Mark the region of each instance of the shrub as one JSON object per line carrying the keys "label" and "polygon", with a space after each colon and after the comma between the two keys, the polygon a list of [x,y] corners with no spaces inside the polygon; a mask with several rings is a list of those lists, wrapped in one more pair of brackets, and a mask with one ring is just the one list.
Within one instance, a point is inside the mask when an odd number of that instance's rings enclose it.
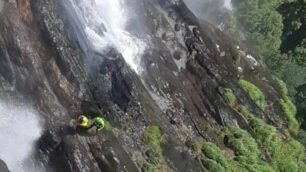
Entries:
{"label": "shrub", "polygon": [[268,157],[269,157],[269,161],[276,171],[290,171],[299,165],[297,164],[299,163],[303,163],[302,159],[304,159],[304,153],[303,146],[296,141],[294,140],[286,141],[281,138],[280,134],[275,131],[277,130],[268,125],[260,124],[262,125],[256,125],[255,127],[261,126],[260,127],[262,128],[254,128],[255,130],[255,135],[260,135],[262,136],[258,138],[257,142],[261,143],[262,150],[267,153]]}
{"label": "shrub", "polygon": [[225,131],[228,142],[228,146],[234,150],[236,157],[235,155],[234,159],[227,158],[223,152],[215,144],[211,143],[205,143],[203,147],[203,153],[206,158],[202,160],[203,165],[210,171],[217,172],[221,171],[238,172],[251,171],[258,172],[256,171],[270,172],[274,172],[273,168],[268,164],[261,160],[261,152],[256,142],[248,132],[242,129],[238,128],[226,128]]}
{"label": "shrub", "polygon": [[245,118],[249,120],[250,119],[253,117],[253,114],[250,113],[245,106],[239,105],[238,105],[236,109],[238,112],[239,113],[245,117]]}
{"label": "shrub", "polygon": [[300,161],[299,160],[298,165],[299,172],[305,172],[306,170],[306,164],[304,162]]}
{"label": "shrub", "polygon": [[232,172],[244,172],[248,170],[244,167],[244,165],[239,162],[235,160],[230,160],[228,163],[228,167],[227,171]]}
{"label": "shrub", "polygon": [[222,166],[225,167],[227,166],[227,161],[223,152],[220,148],[215,145],[216,144],[211,143],[207,142],[209,143],[205,143],[202,149],[203,152],[206,157],[210,159],[215,161]]}
{"label": "shrub", "polygon": [[202,161],[203,165],[211,172],[226,172],[225,168],[220,164],[213,160],[209,159],[205,159],[203,160]]}
{"label": "shrub", "polygon": [[259,118],[256,118],[253,114],[248,111],[246,107],[242,106],[238,106],[237,111],[242,115],[248,120],[249,124],[249,126],[253,129],[251,133],[254,138],[254,139],[259,140],[268,139],[274,136],[273,135],[275,132],[276,134],[276,128],[265,123],[266,122]]}
{"label": "shrub", "polygon": [[286,86],[285,82],[280,79],[276,77],[273,77],[273,78],[277,83],[279,87],[280,91],[282,97],[286,97],[288,94],[288,90]]}
{"label": "shrub", "polygon": [[296,119],[296,117],[297,109],[295,105],[290,99],[288,96],[288,90],[285,83],[281,80],[277,78],[274,79],[277,81],[281,94],[281,98],[279,99],[279,103],[281,106],[281,108],[287,120],[288,126],[287,126],[290,132],[290,133],[295,135],[297,134],[299,129],[299,125]]}
{"label": "shrub", "polygon": [[252,129],[250,133],[257,143],[261,151],[261,152],[265,153],[266,158],[268,163],[272,166],[274,170],[287,172],[295,171],[298,169],[305,169],[305,164],[304,162],[305,158],[305,154],[304,147],[298,141],[291,139],[283,140],[280,133],[276,129],[276,128],[272,126],[267,124],[262,120],[256,117],[249,112],[243,107],[239,107],[238,111],[248,119],[250,127]]}
{"label": "shrub", "polygon": [[191,148],[193,152],[197,155],[200,155],[202,152],[202,148],[204,145],[204,141],[203,139],[198,137],[199,138],[195,138],[192,142]]}
{"label": "shrub", "polygon": [[203,165],[210,171],[214,172],[225,171],[229,171],[227,170],[229,166],[229,165],[227,160],[222,150],[214,144],[209,142],[208,142],[204,144],[202,149],[203,153],[207,158],[203,160],[202,161]]}
{"label": "shrub", "polygon": [[148,146],[151,151],[160,159],[161,156],[162,158],[162,150],[160,144],[161,133],[159,128],[156,126],[150,126],[146,128],[143,135],[143,140],[146,146]]}
{"label": "shrub", "polygon": [[255,163],[259,157],[261,153],[260,150],[259,150],[256,142],[248,132],[239,128],[229,128],[227,133],[228,143],[229,144],[228,146],[232,148],[237,156],[240,157],[244,157],[248,160],[247,161]]}
{"label": "shrub", "polygon": [[259,171],[274,172],[273,168],[269,165],[261,160],[261,154],[262,154],[259,148],[255,139],[246,131],[242,129],[238,128],[228,128],[227,130],[228,146],[232,148],[237,156],[233,159],[236,161],[241,165],[239,166],[235,165],[234,163],[230,163],[230,169],[233,171],[252,171],[256,172]]}
{"label": "shrub", "polygon": [[154,166],[148,163],[144,163],[142,167],[142,172],[154,172]]}
{"label": "shrub", "polygon": [[247,171],[254,172],[275,172],[275,170],[269,165],[265,163],[257,163],[259,164],[255,164],[250,166],[249,165],[247,169],[249,170]]}
{"label": "shrub", "polygon": [[[250,126],[253,130],[253,132],[252,134],[255,139],[261,141],[265,141],[273,139],[276,135],[276,128],[272,126],[268,125],[261,119],[253,117],[249,120]],[[259,143],[263,143],[265,142],[261,142]]]}
{"label": "shrub", "polygon": [[288,128],[290,132],[290,133],[295,135],[297,134],[299,129],[299,125],[295,117],[297,112],[297,111],[296,107],[288,97],[283,98],[285,99],[280,99],[279,102],[281,106],[282,110],[284,113],[288,123]]}
{"label": "shrub", "polygon": [[260,109],[264,110],[265,108],[266,103],[265,101],[265,97],[262,91],[257,87],[253,84],[245,80],[239,80],[239,84],[243,89],[244,91],[248,93],[250,97],[257,105]]}
{"label": "shrub", "polygon": [[237,100],[235,94],[234,96],[233,90],[229,88],[225,88],[224,93],[224,98],[227,103],[231,106],[232,106],[232,107],[236,105]]}
{"label": "shrub", "polygon": [[[169,168],[166,163],[162,154],[162,150],[161,145],[163,142],[163,140],[160,129],[156,126],[150,126],[146,128],[143,134],[143,141],[147,148],[149,148],[146,153],[147,157],[148,155],[147,162],[143,165],[142,170],[142,171],[146,172],[157,171],[168,171]],[[166,169],[168,170],[163,170]]]}
{"label": "shrub", "polygon": [[297,136],[297,140],[303,144],[304,145],[306,145],[306,131],[302,130],[300,130]]}

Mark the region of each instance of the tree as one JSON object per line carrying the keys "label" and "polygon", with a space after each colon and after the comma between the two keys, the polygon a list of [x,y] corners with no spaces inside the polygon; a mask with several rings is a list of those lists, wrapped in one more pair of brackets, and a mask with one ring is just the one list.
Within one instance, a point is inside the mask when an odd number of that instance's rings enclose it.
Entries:
{"label": "tree", "polygon": [[235,13],[237,18],[248,41],[255,45],[255,51],[257,54],[266,58],[271,58],[274,54],[278,53],[281,43],[281,38],[283,26],[282,16],[276,10],[280,3],[280,0],[247,0],[249,1],[241,0],[232,0],[233,4],[235,8]]}

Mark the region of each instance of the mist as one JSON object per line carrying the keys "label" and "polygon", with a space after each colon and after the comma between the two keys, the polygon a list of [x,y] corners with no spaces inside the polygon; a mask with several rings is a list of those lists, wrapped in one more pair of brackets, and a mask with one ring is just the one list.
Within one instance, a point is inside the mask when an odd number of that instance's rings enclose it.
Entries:
{"label": "mist", "polygon": [[[40,125],[38,116],[36,112],[28,106],[9,103],[6,103],[0,100],[0,159],[4,160],[7,165],[12,172],[24,172],[29,171],[28,167],[25,162],[30,158],[36,140],[40,137],[42,130],[42,126]],[[32,172],[36,170],[31,169]]]}
{"label": "mist", "polygon": [[231,10],[232,10],[231,0],[184,0],[184,1],[186,4],[195,15],[199,18],[204,19],[210,22],[210,23],[218,25],[219,24],[222,22],[222,17],[223,19],[224,14]]}

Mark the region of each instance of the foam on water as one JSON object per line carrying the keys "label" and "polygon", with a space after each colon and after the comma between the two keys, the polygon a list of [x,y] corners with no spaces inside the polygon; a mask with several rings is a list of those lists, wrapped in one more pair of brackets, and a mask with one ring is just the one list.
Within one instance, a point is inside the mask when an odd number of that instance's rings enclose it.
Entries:
{"label": "foam on water", "polygon": [[231,0],[224,0],[224,7],[228,9],[228,10],[232,10],[233,7],[232,6]]}
{"label": "foam on water", "polygon": [[[126,27],[129,21],[129,14],[126,8],[126,0],[96,0],[92,1],[84,0],[79,0],[77,7],[81,12],[81,16],[84,20],[85,24],[85,32],[88,38],[96,51],[102,52],[108,48],[113,47],[117,49],[123,56],[126,62],[139,74],[141,70],[140,63],[141,56],[145,48],[145,43],[134,35],[127,31]],[[70,1],[75,4],[75,0]]]}
{"label": "foam on water", "polygon": [[37,115],[33,110],[25,106],[18,106],[4,103],[0,100],[0,158],[4,160],[7,164],[9,168],[12,172],[18,172],[27,171],[24,162],[28,159],[31,154],[34,147],[35,141],[40,137],[42,129],[39,123]]}

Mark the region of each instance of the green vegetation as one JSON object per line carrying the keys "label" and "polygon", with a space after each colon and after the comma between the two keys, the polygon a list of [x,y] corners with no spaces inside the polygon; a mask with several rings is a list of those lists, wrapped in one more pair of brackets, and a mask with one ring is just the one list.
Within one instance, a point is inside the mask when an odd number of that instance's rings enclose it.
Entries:
{"label": "green vegetation", "polygon": [[229,88],[225,88],[224,93],[224,98],[227,103],[231,106],[232,106],[232,107],[236,105],[236,101],[237,101],[236,97],[233,92],[233,90]]}
{"label": "green vegetation", "polygon": [[[212,143],[206,143],[203,141],[197,142],[195,147],[199,150],[199,147],[202,147],[202,152],[205,157],[202,161],[204,166],[210,171],[228,171],[232,172],[241,171],[251,171],[258,172],[256,171],[274,172],[278,171],[285,172],[290,172],[294,171],[301,172],[306,170],[305,160],[305,151],[303,145],[289,136],[285,138],[274,126],[268,124],[261,119],[257,118],[243,106],[239,105],[236,108],[237,112],[241,114],[248,122],[250,127],[249,131],[238,128],[228,127],[223,130],[225,137],[224,141],[226,145],[233,150],[235,157],[228,157],[221,149]],[[298,135],[299,140],[305,142],[306,135],[304,131]]]}
{"label": "green vegetation", "polygon": [[156,126],[150,126],[146,128],[143,134],[143,141],[148,150],[146,153],[148,157],[146,162],[142,164],[142,171],[146,172],[161,171],[171,171],[167,165],[164,159],[162,152],[161,143],[162,145],[165,141],[163,137],[162,136],[160,129]]}
{"label": "green vegetation", "polygon": [[244,159],[250,162],[254,162],[258,159],[260,155],[260,151],[259,150],[256,142],[248,132],[244,130],[237,128],[229,128],[227,132],[227,136],[226,137],[228,141],[228,146],[234,150],[237,157],[235,158],[240,159]]}
{"label": "green vegetation", "polygon": [[223,155],[223,151],[214,144],[207,142],[209,143],[205,143],[202,149],[203,153],[207,158],[203,159],[202,162],[205,167],[210,171],[215,172],[225,172],[228,167],[228,163],[226,158],[224,154]]}
{"label": "green vegetation", "polygon": [[104,129],[108,131],[111,131],[112,129],[112,127],[110,123],[108,122],[110,121],[105,120],[105,124]]}
{"label": "green vegetation", "polygon": [[204,144],[204,140],[202,138],[198,137],[199,138],[195,138],[192,142],[191,148],[194,153],[194,154],[199,155],[202,153],[202,148]]}
{"label": "green vegetation", "polygon": [[288,90],[285,83],[281,80],[276,78],[275,80],[276,80],[280,89],[281,97],[279,100],[279,104],[281,105],[282,110],[284,113],[287,120],[288,126],[290,133],[295,135],[297,134],[299,129],[299,125],[296,119],[296,115],[297,111],[296,107],[294,104],[287,95],[288,94]]}
{"label": "green vegetation", "polygon": [[[240,41],[249,43],[254,48],[256,56],[262,58],[272,73],[284,80],[287,85],[288,91],[287,95],[297,104],[298,117],[304,121],[301,126],[306,129],[305,102],[306,100],[296,97],[297,92],[296,88],[306,84],[306,10],[306,0],[269,0],[265,1],[261,0],[253,0],[249,1],[241,0],[232,0],[232,3],[234,10],[228,14],[228,32],[236,38],[240,39]],[[290,128],[296,128],[297,124],[292,117],[292,111],[290,116],[288,113],[292,104],[286,99],[284,97],[281,103],[288,119],[288,122],[291,121]]]}
{"label": "green vegetation", "polygon": [[235,172],[238,171],[255,171],[274,172],[278,171],[285,172],[293,172],[291,171],[301,172],[306,170],[305,159],[305,151],[303,145],[297,141],[289,137],[285,138],[278,132],[276,128],[266,123],[252,114],[243,106],[238,106],[238,112],[246,118],[250,125],[251,129],[249,132],[243,129],[230,127],[224,129],[225,133],[225,144],[234,151],[235,157],[231,158],[225,155],[221,149],[212,143],[204,143],[198,145],[202,145],[202,152],[205,157],[202,161],[204,166],[210,171],[214,172],[225,171]]}
{"label": "green vegetation", "polygon": [[306,145],[306,131],[302,130],[300,130],[296,137],[297,140],[304,145]]}
{"label": "green vegetation", "polygon": [[278,0],[263,1],[259,0],[246,1],[244,0],[233,0],[232,2],[235,8],[235,15],[240,25],[239,29],[244,31],[246,38],[255,45],[256,53],[257,51],[260,55],[267,56],[271,56],[276,53],[277,53],[281,43],[282,27],[283,29],[282,16],[275,10],[270,10],[275,8],[279,5]]}
{"label": "green vegetation", "polygon": [[151,158],[152,158],[151,162],[152,162],[155,164],[159,163],[161,161],[162,157],[162,150],[160,144],[161,134],[160,129],[156,126],[150,126],[148,127],[147,127],[143,135],[143,140],[145,144],[150,150],[152,153],[153,154]]}
{"label": "green vegetation", "polygon": [[249,122],[250,126],[252,130],[251,134],[256,141],[260,147],[263,153],[264,152],[268,162],[276,171],[286,171],[284,172],[297,171],[303,168],[302,172],[306,169],[306,165],[304,163],[305,158],[305,154],[304,147],[297,141],[291,138],[283,139],[280,134],[276,129],[276,128],[272,126],[267,124],[261,119],[257,118],[246,110],[246,108],[240,108],[240,112],[244,114],[241,115],[245,115]]}
{"label": "green vegetation", "polygon": [[[234,12],[229,14],[228,21],[228,27],[229,33],[233,33],[233,28],[237,28],[236,31],[241,30],[248,41],[253,44],[258,55],[264,57],[270,67],[274,67],[278,71],[276,68],[281,68],[285,69],[289,63],[296,63],[300,65],[306,64],[305,59],[306,30],[305,19],[304,17],[306,13],[306,2],[302,0],[271,0],[267,1],[257,0],[248,1],[240,0],[233,0]],[[236,24],[236,26],[232,25]]]}
{"label": "green vegetation", "polygon": [[268,164],[264,162],[260,159],[261,155],[261,152],[259,148],[255,139],[246,131],[239,128],[229,128],[227,132],[228,143],[228,146],[234,150],[236,156],[234,160],[238,162],[241,166],[249,171],[275,171]]}
{"label": "green vegetation", "polygon": [[154,166],[148,163],[144,163],[142,167],[142,172],[154,172]]}
{"label": "green vegetation", "polygon": [[248,132],[244,130],[237,128],[227,128],[226,135],[227,141],[228,146],[234,150],[236,156],[232,159],[226,156],[221,149],[214,144],[209,142],[204,144],[202,149],[205,156],[205,159],[202,160],[203,165],[210,171],[214,172],[225,171],[223,172],[231,171],[229,172],[244,171],[261,171],[274,172],[273,168],[268,165],[268,164],[263,162],[260,158],[261,153],[258,147],[256,142]]}
{"label": "green vegetation", "polygon": [[260,109],[264,110],[266,105],[265,98],[265,97],[262,91],[257,87],[253,84],[245,80],[239,80],[239,84],[243,89],[244,91],[248,93],[251,99],[257,104]]}
{"label": "green vegetation", "polygon": [[280,90],[280,93],[282,97],[284,97],[288,95],[288,90],[285,82],[282,80],[276,77],[273,77],[273,78],[277,83]]}
{"label": "green vegetation", "polygon": [[286,117],[288,124],[288,128],[291,134],[297,134],[299,129],[299,125],[295,117],[297,111],[295,106],[289,98],[290,97],[285,97],[284,99],[280,99],[279,102]]}
{"label": "green vegetation", "polygon": [[[262,59],[272,73],[285,81],[277,80],[280,92],[280,96],[278,102],[287,120],[287,127],[292,135],[298,134],[296,138],[306,145],[306,136],[305,131],[299,131],[299,125],[296,119],[297,115],[302,122],[301,127],[306,130],[306,21],[306,0],[231,0],[234,10],[229,13],[227,21],[228,33],[236,37],[240,37],[240,42],[247,43],[247,47],[253,47],[256,56]],[[250,113],[247,108],[238,105],[232,98],[232,91],[226,90],[224,98],[231,107],[243,116],[250,126],[247,131],[235,128],[227,128],[225,131],[226,145],[234,151],[236,157],[232,158],[228,157],[219,149],[210,145],[211,153],[216,154],[214,156],[207,154],[207,151],[203,152],[206,158],[204,164],[207,169],[211,171],[269,171],[292,172],[299,172],[306,171],[305,158],[305,151],[303,145],[294,139],[290,135],[281,133],[278,129]],[[265,109],[265,97],[261,90],[257,88],[254,84],[244,80],[240,80],[239,83],[243,90],[248,93],[251,99],[263,110]],[[296,103],[297,107],[293,104]]]}
{"label": "green vegetation", "polygon": [[293,63],[291,63],[286,66],[286,70],[284,72],[281,76],[282,78],[286,83],[288,90],[288,95],[293,98],[297,92],[295,88],[300,86],[304,84],[305,84],[306,72],[305,67],[302,67],[297,64]]}
{"label": "green vegetation", "polygon": [[295,101],[297,108],[297,119],[301,122],[301,126],[300,127],[305,130],[306,128],[306,97],[306,84],[300,86],[295,90],[297,90],[297,94],[295,96]]}
{"label": "green vegetation", "polygon": [[[277,82],[280,92],[281,98],[279,99],[279,103],[286,118],[288,125],[288,129],[291,134],[296,135],[298,132],[299,128],[299,124],[296,119],[296,116],[297,110],[294,104],[290,99],[287,94],[288,94],[288,90],[285,83],[281,80],[275,77],[274,76],[274,80]],[[265,98],[263,93],[256,86],[249,82],[244,80],[239,80],[239,83],[243,90],[247,92],[250,96],[253,101],[263,110],[264,110],[265,104]],[[230,88],[226,88],[224,92],[224,98],[229,105],[234,108],[237,104],[237,101],[236,97],[233,92]],[[239,107],[238,107],[237,111],[242,111],[243,114],[246,114],[246,109]],[[247,115],[248,117],[253,115]]]}
{"label": "green vegetation", "polygon": [[[258,118],[248,111],[246,107],[239,105],[234,105],[233,108],[247,120],[251,129],[249,132],[238,128],[225,128],[225,144],[234,151],[235,155],[234,159],[225,158],[225,160],[219,158],[224,156],[221,151],[219,151],[215,148],[210,150],[216,150],[208,153],[208,151],[204,152],[204,153],[209,160],[203,161],[205,167],[212,171],[268,171],[266,172],[281,171],[287,172],[296,171],[306,171],[305,158],[305,151],[303,145],[289,136],[286,138],[273,126]],[[285,83],[279,79],[275,78],[278,84],[280,91],[281,98],[279,101],[288,122],[288,129],[293,134],[297,134],[299,126],[295,117],[296,111],[295,105],[292,102],[287,95],[288,91]],[[244,80],[240,80],[239,83],[244,90],[249,93],[250,97],[256,102],[256,100],[264,100],[264,98],[258,98],[263,96],[262,92],[254,85]],[[229,104],[230,97],[235,97],[230,89],[226,90],[224,96]],[[305,142],[306,134],[300,132],[298,139]],[[217,154],[212,157],[211,153]],[[265,161],[261,160],[264,156]]]}
{"label": "green vegetation", "polygon": [[237,20],[233,13],[230,13],[228,19],[228,24],[227,22],[228,26],[228,29],[229,33],[233,35],[237,30]]}

